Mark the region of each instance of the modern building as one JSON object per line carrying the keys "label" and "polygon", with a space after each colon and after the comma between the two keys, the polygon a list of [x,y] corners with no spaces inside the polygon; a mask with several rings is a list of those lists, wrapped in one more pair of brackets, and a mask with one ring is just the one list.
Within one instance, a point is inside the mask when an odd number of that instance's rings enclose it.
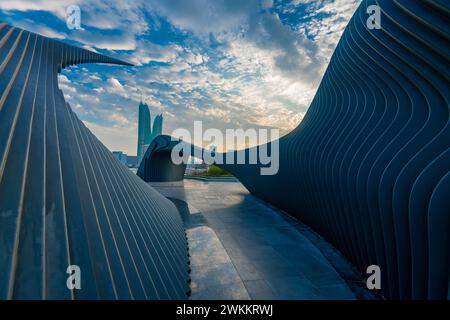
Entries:
{"label": "modern building", "polygon": [[127,158],[128,158],[127,154],[126,154],[121,151],[112,151],[112,153],[116,158],[118,161],[125,165],[129,165],[128,164]]}
{"label": "modern building", "polygon": [[152,127],[151,122],[151,117],[150,110],[149,106],[141,101],[139,105],[138,114],[138,136],[137,151],[138,163],[140,162],[148,147],[152,141],[155,137],[162,134],[163,119],[162,115],[157,115],[154,120]]}
{"label": "modern building", "polygon": [[162,134],[163,122],[163,118],[162,114],[160,114],[156,116],[153,123],[152,130],[151,138],[150,142],[157,136]]}
{"label": "modern building", "polygon": [[118,161],[127,166],[132,168],[136,168],[138,165],[137,156],[130,156],[125,153],[121,151],[112,151],[112,154],[115,156]]}

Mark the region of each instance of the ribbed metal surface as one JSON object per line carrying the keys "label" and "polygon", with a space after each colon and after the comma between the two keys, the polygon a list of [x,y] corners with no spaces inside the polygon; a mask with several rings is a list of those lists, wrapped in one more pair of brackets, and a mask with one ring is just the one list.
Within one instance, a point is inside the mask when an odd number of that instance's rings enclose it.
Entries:
{"label": "ribbed metal surface", "polygon": [[[185,162],[177,165],[172,162],[171,156],[172,150],[181,140],[172,139],[170,136],[164,135],[160,135],[153,139],[148,147],[144,155],[137,172],[137,175],[145,181],[155,181],[159,182],[164,181],[166,182],[171,181],[179,181],[183,180],[186,167]],[[193,151],[191,153],[193,156]]]}
{"label": "ribbed metal surface", "polygon": [[[387,298],[446,299],[449,293],[450,247],[450,82],[450,5],[449,1],[414,0],[390,1],[364,1],[351,20],[338,45],[316,95],[302,123],[291,133],[280,139],[280,170],[276,176],[260,176],[258,167],[239,165],[226,165],[225,169],[235,174],[251,192],[297,216],[325,236],[365,273],[367,266],[374,264],[380,265],[383,278],[382,289]],[[367,6],[377,3],[382,9],[381,30],[366,29]]]}
{"label": "ribbed metal surface", "polygon": [[[27,299],[165,299],[185,298],[188,290],[188,265],[186,239],[182,222],[174,205],[122,165],[114,157],[79,120],[65,101],[57,82],[57,73],[66,66],[82,63],[109,63],[126,65],[126,63],[78,48],[0,23],[0,298]],[[66,285],[68,265],[78,265],[81,269],[82,290],[69,290]]]}

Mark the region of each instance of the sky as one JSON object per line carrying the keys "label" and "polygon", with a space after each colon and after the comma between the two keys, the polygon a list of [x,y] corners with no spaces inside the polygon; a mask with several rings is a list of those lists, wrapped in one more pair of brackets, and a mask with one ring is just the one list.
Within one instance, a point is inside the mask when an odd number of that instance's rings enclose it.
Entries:
{"label": "sky", "polygon": [[[142,99],[149,104],[152,117],[162,113],[164,118],[163,133],[170,134],[176,129],[183,128],[193,131],[194,120],[201,120],[204,128],[230,129],[279,128],[281,135],[288,133],[301,122],[315,93],[342,32],[361,1],[356,0],[134,0],[0,0],[0,20],[19,27],[72,44],[133,63],[134,67],[87,64],[66,68],[59,77],[59,86],[76,114],[111,151],[121,150],[130,155],[136,155],[138,103]],[[66,24],[66,9],[71,5],[78,5],[81,10],[81,30],[70,30]]]}

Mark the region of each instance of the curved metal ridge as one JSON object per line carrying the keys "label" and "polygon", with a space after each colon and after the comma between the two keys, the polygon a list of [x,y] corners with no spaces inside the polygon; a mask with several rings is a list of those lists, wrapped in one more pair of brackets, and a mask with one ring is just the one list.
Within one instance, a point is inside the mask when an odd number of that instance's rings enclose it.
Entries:
{"label": "curved metal ridge", "polygon": [[137,171],[138,176],[145,181],[179,181],[183,180],[186,167],[186,164],[175,165],[171,160],[171,154],[172,150],[181,140],[172,139],[172,137],[167,135],[159,135],[152,140],[145,153]]}
{"label": "curved metal ridge", "polygon": [[[0,23],[0,279],[0,298],[23,299],[184,299],[188,290],[188,262],[186,237],[181,219],[174,205],[118,162],[102,143],[79,120],[65,101],[57,82],[57,75],[61,68],[80,63],[107,63],[125,65],[130,64]],[[69,276],[66,272],[69,265],[78,265],[81,270],[81,289],[68,289],[66,282]]]}
{"label": "curved metal ridge", "polygon": [[[224,165],[225,170],[233,173],[254,194],[284,209],[306,222],[329,240],[364,273],[369,265],[380,265],[383,291],[388,298],[415,299],[445,299],[449,297],[450,244],[450,44],[450,2],[441,0],[396,0],[392,1],[364,1],[349,23],[335,51],[315,97],[304,119],[294,131],[280,139],[280,170],[275,176],[259,176],[260,170],[243,165]],[[382,12],[381,29],[369,30],[366,26],[368,5],[380,5]]]}

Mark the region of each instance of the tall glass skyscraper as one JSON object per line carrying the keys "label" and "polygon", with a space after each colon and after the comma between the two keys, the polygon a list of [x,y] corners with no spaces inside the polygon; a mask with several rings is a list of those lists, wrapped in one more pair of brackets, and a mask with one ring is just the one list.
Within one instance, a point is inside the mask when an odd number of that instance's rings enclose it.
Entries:
{"label": "tall glass skyscraper", "polygon": [[138,130],[138,137],[137,150],[138,162],[140,162],[152,140],[157,136],[162,134],[163,119],[162,115],[157,115],[154,120],[152,127],[151,124],[151,116],[149,106],[141,101],[139,105]]}

